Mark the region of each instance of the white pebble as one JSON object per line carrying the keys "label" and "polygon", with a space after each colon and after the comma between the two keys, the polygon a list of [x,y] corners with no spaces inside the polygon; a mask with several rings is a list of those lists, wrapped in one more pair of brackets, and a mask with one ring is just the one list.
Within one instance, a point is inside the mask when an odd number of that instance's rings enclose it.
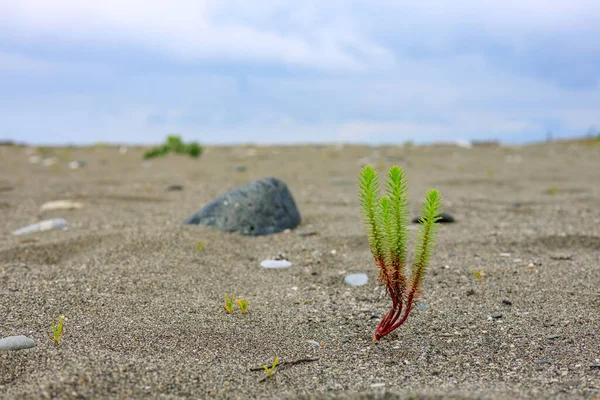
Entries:
{"label": "white pebble", "polygon": [[67,221],[58,217],[57,219],[53,219],[45,220],[39,222],[19,229],[11,233],[13,234],[11,235],[18,236],[31,233],[46,231],[56,229],[63,228],[67,226]]}
{"label": "white pebble", "polygon": [[262,268],[272,269],[287,268],[293,265],[292,264],[292,263],[286,260],[263,260],[260,264]]}

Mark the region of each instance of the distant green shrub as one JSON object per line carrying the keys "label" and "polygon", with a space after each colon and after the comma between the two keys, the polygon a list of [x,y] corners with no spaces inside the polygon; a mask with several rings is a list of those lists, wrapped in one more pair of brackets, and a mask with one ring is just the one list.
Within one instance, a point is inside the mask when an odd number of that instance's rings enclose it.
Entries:
{"label": "distant green shrub", "polygon": [[144,153],[144,159],[149,159],[160,156],[164,156],[170,152],[181,154],[187,154],[194,158],[198,158],[202,152],[202,148],[197,142],[193,142],[188,144],[184,144],[180,136],[176,135],[168,135],[164,145],[156,147],[150,149]]}

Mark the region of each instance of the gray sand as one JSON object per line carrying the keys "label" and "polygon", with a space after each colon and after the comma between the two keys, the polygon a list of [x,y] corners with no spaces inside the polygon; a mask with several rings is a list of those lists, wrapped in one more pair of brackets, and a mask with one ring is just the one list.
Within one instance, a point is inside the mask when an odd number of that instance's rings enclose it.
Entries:
{"label": "gray sand", "polygon": [[[116,148],[49,149],[60,161],[50,167],[28,163],[25,147],[0,147],[0,337],[23,334],[37,341],[34,349],[0,353],[0,398],[262,398],[404,398],[421,399],[454,398],[511,399],[521,398],[600,399],[600,219],[600,141],[541,144],[524,148],[388,147],[327,146],[236,148],[210,146],[198,160],[172,155],[143,166],[140,148],[121,155]],[[376,281],[377,272],[370,255],[358,208],[356,180],[362,157],[369,157],[377,169],[397,164],[406,169],[414,216],[424,190],[435,186],[445,198],[445,207],[458,222],[441,226],[438,244],[425,278],[422,301],[426,310],[415,310],[394,337],[375,343],[370,340],[390,301]],[[302,226],[291,232],[258,238],[226,233],[207,227],[182,225],[184,220],[213,198],[238,185],[271,175],[286,181],[302,215]],[[9,233],[40,219],[66,218],[70,228],[13,238]],[[266,372],[250,370],[278,357],[282,362],[316,356],[320,360],[282,366],[272,378],[259,382]],[[249,313],[228,315],[222,306],[226,293],[249,299]],[[84,203],[82,210],[39,212],[42,203],[65,198]],[[57,347],[47,337],[52,322],[65,315],[65,336]],[[259,263],[281,253],[295,265],[285,269],[262,269]],[[367,272],[369,283],[352,289],[343,283],[344,274]],[[73,171],[66,166],[72,159],[88,161],[87,166]],[[481,284],[474,278],[473,268],[486,272]],[[185,186],[183,191],[164,190],[175,183]],[[206,244],[203,252],[195,250],[199,239]],[[316,231],[316,235],[301,237],[299,232]],[[246,171],[234,171],[236,165],[245,165]]]}

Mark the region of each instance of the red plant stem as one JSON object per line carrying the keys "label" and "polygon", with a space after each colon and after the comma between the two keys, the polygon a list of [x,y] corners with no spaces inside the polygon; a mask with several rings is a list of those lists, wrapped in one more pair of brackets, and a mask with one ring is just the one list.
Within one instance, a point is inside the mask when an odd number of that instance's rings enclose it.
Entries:
{"label": "red plant stem", "polygon": [[381,328],[386,330],[389,326],[394,324],[401,314],[403,307],[402,299],[400,296],[400,301],[396,302],[397,306],[392,308],[388,313],[385,318],[385,322],[383,323]]}

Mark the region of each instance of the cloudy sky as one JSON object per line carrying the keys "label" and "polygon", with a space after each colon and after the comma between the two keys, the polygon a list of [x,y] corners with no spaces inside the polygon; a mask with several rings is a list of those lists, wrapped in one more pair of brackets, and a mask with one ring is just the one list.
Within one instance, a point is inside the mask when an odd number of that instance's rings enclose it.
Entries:
{"label": "cloudy sky", "polygon": [[133,143],[160,142],[169,132],[178,132],[186,139],[210,143],[242,143],[355,142],[380,143],[464,139],[500,139],[509,143],[543,139],[549,130],[557,137],[583,136],[592,125],[600,126],[600,1],[596,0],[280,0],[101,0],[0,0],[0,139],[52,144],[108,142]]}

